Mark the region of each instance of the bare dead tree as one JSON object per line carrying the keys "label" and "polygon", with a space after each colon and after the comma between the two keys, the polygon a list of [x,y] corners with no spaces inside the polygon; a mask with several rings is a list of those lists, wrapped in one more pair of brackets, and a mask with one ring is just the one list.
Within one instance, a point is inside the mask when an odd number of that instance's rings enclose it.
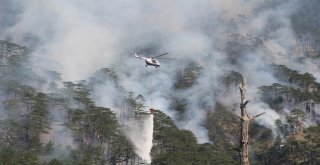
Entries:
{"label": "bare dead tree", "polygon": [[246,97],[247,86],[246,85],[246,80],[243,76],[242,82],[239,88],[240,89],[241,99],[240,108],[241,112],[241,116],[237,116],[240,118],[241,122],[241,131],[240,148],[239,152],[240,160],[240,165],[249,165],[249,157],[248,153],[249,153],[248,147],[249,135],[249,128],[250,120],[253,120],[258,117],[265,113],[265,112],[262,113],[254,116],[252,117],[249,116],[247,112],[246,106],[249,102]]}

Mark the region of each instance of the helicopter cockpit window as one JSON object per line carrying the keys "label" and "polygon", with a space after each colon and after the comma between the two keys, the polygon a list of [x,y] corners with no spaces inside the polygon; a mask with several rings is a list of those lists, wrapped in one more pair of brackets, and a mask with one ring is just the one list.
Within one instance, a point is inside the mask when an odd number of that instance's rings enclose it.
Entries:
{"label": "helicopter cockpit window", "polygon": [[156,63],[156,60],[153,59],[152,62],[155,63]]}

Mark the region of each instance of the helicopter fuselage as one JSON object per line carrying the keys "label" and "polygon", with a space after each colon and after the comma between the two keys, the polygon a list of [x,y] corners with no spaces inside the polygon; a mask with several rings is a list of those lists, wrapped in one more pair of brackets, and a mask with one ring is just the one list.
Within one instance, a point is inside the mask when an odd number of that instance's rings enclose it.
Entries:
{"label": "helicopter fuselage", "polygon": [[157,67],[155,68],[160,67],[160,63],[156,60],[151,58],[147,58],[146,60],[145,58],[146,66],[151,65],[149,66],[154,66]]}
{"label": "helicopter fuselage", "polygon": [[[137,59],[138,58],[144,60],[146,64],[146,68],[149,64],[150,66],[154,66],[157,67],[155,68],[160,67],[160,62],[154,58],[150,58],[138,56],[135,52],[134,55]],[[161,55],[160,56],[166,55],[164,54],[168,54],[166,53]],[[155,57],[159,57],[159,55],[157,56]]]}

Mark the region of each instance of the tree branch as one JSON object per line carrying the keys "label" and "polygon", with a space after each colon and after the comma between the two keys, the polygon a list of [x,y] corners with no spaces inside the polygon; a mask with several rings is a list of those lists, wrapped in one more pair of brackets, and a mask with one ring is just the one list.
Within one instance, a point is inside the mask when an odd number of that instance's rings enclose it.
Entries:
{"label": "tree branch", "polygon": [[240,104],[240,107],[241,109],[245,107],[250,101],[251,100],[247,100],[242,104]]}
{"label": "tree branch", "polygon": [[234,112],[232,113],[231,114],[240,119],[241,119],[241,117],[235,113]]}
{"label": "tree branch", "polygon": [[253,120],[262,115],[266,113],[264,112],[262,113],[261,113],[250,118],[250,120]]}

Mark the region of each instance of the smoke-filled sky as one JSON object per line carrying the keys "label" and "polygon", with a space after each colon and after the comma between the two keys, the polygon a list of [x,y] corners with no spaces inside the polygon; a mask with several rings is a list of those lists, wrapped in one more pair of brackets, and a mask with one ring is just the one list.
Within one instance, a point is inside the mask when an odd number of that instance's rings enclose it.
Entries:
{"label": "smoke-filled sky", "polygon": [[[265,111],[266,115],[262,116],[258,122],[269,127],[274,128],[274,120],[281,117],[258,99],[258,87],[262,85],[269,85],[277,81],[272,75],[268,66],[272,63],[281,64],[306,72],[311,72],[320,80],[319,61],[295,62],[299,55],[292,51],[296,41],[295,35],[292,29],[290,17],[299,8],[299,1],[243,0],[174,0],[159,0],[155,1],[145,0],[87,0],[45,0],[13,0],[9,2],[5,0],[0,1],[14,11],[14,23],[10,23],[0,35],[0,39],[8,39],[13,42],[32,47],[34,70],[48,69],[57,71],[62,74],[63,81],[86,79],[100,68],[112,68],[119,75],[121,84],[126,90],[142,95],[146,98],[147,104],[163,111],[172,117],[176,118],[176,114],[170,105],[172,96],[186,99],[188,106],[186,117],[182,120],[177,121],[178,127],[192,130],[200,142],[209,142],[206,131],[202,126],[207,111],[201,107],[202,103],[213,107],[217,99],[214,95],[219,88],[219,96],[223,96],[229,100],[218,100],[225,103],[238,103],[239,94],[237,89],[233,92],[226,94],[224,90],[219,87],[219,78],[232,70],[240,72],[247,77],[249,88],[249,99],[253,100],[249,105],[249,110],[252,115]],[[182,69],[186,60],[191,60],[204,68],[197,80],[197,84],[186,90],[171,92],[176,79],[176,73]],[[169,61],[161,61],[161,67],[157,69],[150,67],[146,68],[144,62],[132,57],[132,50],[144,56],[150,56],[167,52],[169,57],[176,59]],[[96,93],[98,104],[108,107],[114,107],[112,101],[117,91],[108,83]],[[228,53],[231,41],[239,47],[235,53]],[[246,45],[252,45],[253,49],[247,50],[239,36],[245,37]],[[259,38],[260,44],[254,46],[254,38]]]}

